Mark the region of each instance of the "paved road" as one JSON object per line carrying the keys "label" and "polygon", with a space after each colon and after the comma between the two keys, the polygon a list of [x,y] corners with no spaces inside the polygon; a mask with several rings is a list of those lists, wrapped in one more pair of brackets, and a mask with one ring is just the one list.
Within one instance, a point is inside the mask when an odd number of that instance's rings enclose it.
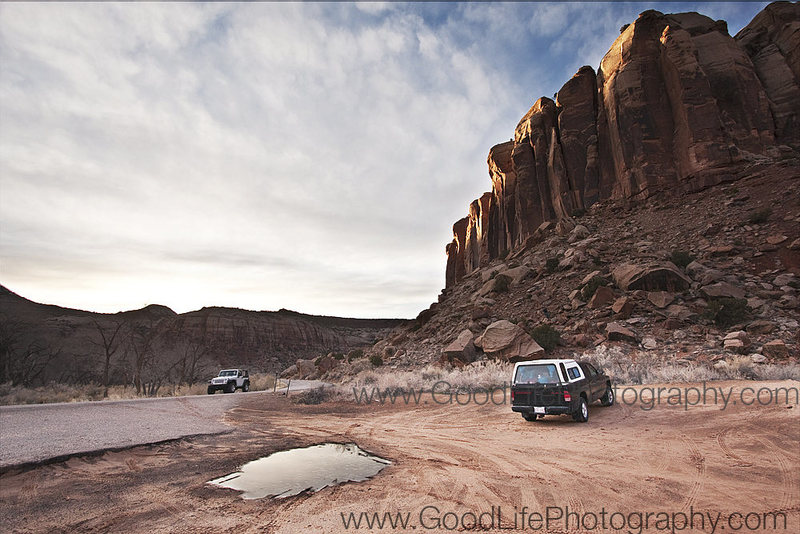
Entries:
{"label": "paved road", "polygon": [[[225,432],[231,428],[220,421],[225,411],[236,405],[243,393],[167,398],[12,406],[0,407],[0,468],[108,449],[122,448],[196,435]],[[250,394],[265,394],[260,391]]]}
{"label": "paved road", "polygon": [[[190,396],[183,397],[10,406],[0,407],[0,469],[74,455],[148,444],[195,435],[220,433],[231,429],[221,421],[225,411],[235,406],[243,396],[273,394],[273,392],[260,392]],[[322,381],[292,380],[290,386],[290,393],[320,386]],[[278,392],[286,392],[286,383]]]}

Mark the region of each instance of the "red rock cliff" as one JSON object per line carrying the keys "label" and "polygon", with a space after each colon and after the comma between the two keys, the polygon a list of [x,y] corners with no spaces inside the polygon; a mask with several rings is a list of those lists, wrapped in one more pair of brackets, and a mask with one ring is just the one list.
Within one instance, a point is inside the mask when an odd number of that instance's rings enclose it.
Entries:
{"label": "red rock cliff", "polygon": [[447,247],[447,288],[470,273],[525,243],[543,222],[566,218],[602,199],[641,200],[660,192],[690,192],[734,178],[736,170],[755,160],[796,157],[800,151],[800,4],[778,1],[768,6],[734,37],[729,36],[726,23],[695,13],[665,14],[647,10],[623,30],[601,62],[597,72],[585,65],[558,92],[556,101],[543,97],[536,101],[516,127],[513,140],[491,148],[487,161],[493,190],[470,204],[468,216],[454,224],[454,239]]}

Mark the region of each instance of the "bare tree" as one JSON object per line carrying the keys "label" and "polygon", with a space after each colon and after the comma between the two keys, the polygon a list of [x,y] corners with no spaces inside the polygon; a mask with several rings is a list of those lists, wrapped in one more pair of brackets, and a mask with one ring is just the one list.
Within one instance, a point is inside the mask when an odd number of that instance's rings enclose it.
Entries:
{"label": "bare tree", "polygon": [[0,321],[0,382],[10,382],[14,385],[32,386],[42,375],[45,370],[61,353],[61,348],[55,349],[39,341],[33,341],[25,345],[23,341],[24,323],[18,320],[11,320],[4,317]]}
{"label": "bare tree", "polygon": [[130,329],[130,345],[133,355],[133,381],[137,394],[147,394],[145,384],[143,379],[147,368],[151,365],[154,357],[154,331],[149,325],[140,325]]}
{"label": "bare tree", "polygon": [[203,341],[194,340],[190,336],[186,336],[179,345],[179,356],[177,364],[177,370],[179,374],[178,384],[185,383],[190,387],[194,384],[198,377],[198,372],[200,371],[199,364],[202,359],[208,352],[208,348]]}
{"label": "bare tree", "polygon": [[109,379],[109,372],[111,361],[120,348],[122,340],[120,333],[125,325],[124,321],[120,320],[112,322],[108,327],[104,327],[96,320],[92,320],[95,326],[99,335],[100,340],[92,339],[88,340],[94,345],[101,348],[104,359],[103,386],[104,386],[104,397],[108,397]]}

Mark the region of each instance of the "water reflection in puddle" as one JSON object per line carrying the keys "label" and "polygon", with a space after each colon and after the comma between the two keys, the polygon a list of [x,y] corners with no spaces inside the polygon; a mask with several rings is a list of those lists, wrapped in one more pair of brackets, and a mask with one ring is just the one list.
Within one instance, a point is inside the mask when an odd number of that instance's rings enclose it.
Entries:
{"label": "water reflection in puddle", "polygon": [[375,475],[392,462],[365,452],[353,443],[347,444],[326,443],[314,446],[277,452],[268,456],[244,464],[240,471],[209,481],[209,484],[241,491],[243,499],[258,499],[269,496],[279,498],[294,496],[306,490],[317,491],[325,487],[351,481],[363,481]]}

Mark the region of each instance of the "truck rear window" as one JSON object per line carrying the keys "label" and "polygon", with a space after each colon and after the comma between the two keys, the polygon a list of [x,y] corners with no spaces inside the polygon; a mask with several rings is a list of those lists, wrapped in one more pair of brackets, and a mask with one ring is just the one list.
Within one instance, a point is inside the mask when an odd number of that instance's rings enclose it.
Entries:
{"label": "truck rear window", "polygon": [[531,364],[531,365],[518,366],[514,381],[515,384],[556,384],[560,382],[557,370],[555,364]]}

